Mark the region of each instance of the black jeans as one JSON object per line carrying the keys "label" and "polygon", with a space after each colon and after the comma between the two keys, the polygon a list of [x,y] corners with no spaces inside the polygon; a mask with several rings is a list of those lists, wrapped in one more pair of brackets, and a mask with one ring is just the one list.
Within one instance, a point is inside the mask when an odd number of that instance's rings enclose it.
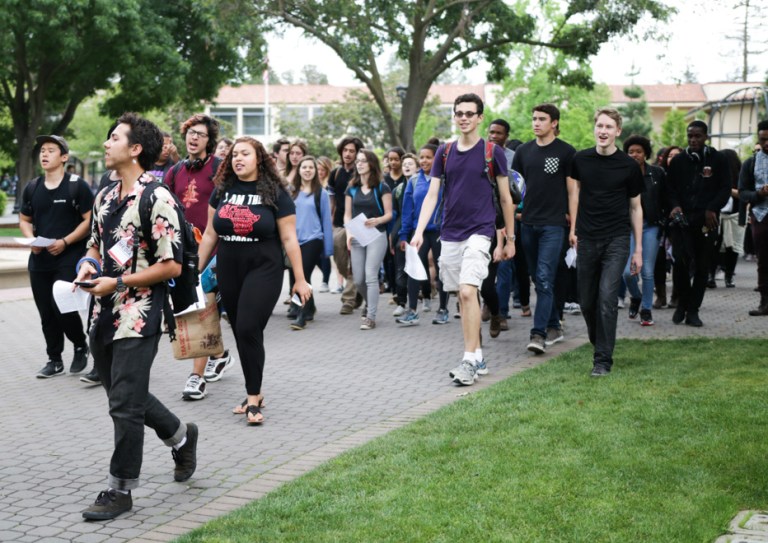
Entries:
{"label": "black jeans", "polygon": [[674,261],[673,270],[674,283],[678,293],[678,307],[683,309],[687,312],[698,312],[703,301],[710,268],[717,240],[717,232],[706,235],[702,232],[703,220],[690,223],[688,227],[672,226],[670,232],[673,248]]}
{"label": "black jeans", "polygon": [[615,345],[618,312],[617,299],[620,284],[623,280],[622,276],[629,254],[630,236],[628,235],[602,240],[579,240],[577,264],[579,303],[587,326],[589,338],[594,347],[594,365],[610,369],[613,363],[612,357]]}
{"label": "black jeans", "polygon": [[[319,266],[323,257],[324,243],[322,239],[315,239],[304,243],[300,247],[303,270],[306,282],[311,283],[311,276],[315,267]],[[305,308],[309,312],[314,313],[315,309],[314,293],[308,301]]]}
{"label": "black jeans", "polygon": [[149,391],[150,370],[158,349],[160,334],[151,337],[120,339],[105,345],[93,328],[90,338],[90,346],[96,369],[108,396],[109,412],[114,424],[114,451],[111,459],[108,486],[120,490],[130,490],[138,487],[143,456],[144,426],[151,427],[167,446],[177,445],[186,435],[187,427]]}
{"label": "black jeans", "polygon": [[30,271],[30,284],[32,289],[34,300],[40,316],[47,354],[50,360],[61,361],[65,335],[77,347],[83,347],[87,344],[80,315],[76,312],[61,314],[58,309],[54,300],[52,292],[53,284],[58,280],[71,281],[75,279],[74,267],[68,266],[67,267],[49,271]]}

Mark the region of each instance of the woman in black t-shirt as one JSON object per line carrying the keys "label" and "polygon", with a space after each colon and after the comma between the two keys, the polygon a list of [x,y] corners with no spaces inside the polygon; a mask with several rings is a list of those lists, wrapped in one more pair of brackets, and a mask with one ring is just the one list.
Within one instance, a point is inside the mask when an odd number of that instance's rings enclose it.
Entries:
{"label": "woman in black t-shirt", "polygon": [[344,220],[345,224],[363,212],[366,218],[365,227],[375,228],[382,234],[364,247],[350,234],[350,230],[346,228],[347,246],[351,253],[351,258],[353,277],[358,293],[363,294],[366,304],[366,310],[360,330],[369,330],[374,329],[379,295],[378,273],[388,247],[388,240],[386,234],[386,226],[392,217],[392,198],[389,186],[382,181],[379,159],[371,150],[361,149],[356,158],[356,171],[345,192],[345,211]]}
{"label": "woman in black t-shirt", "polygon": [[199,251],[201,270],[205,267],[213,251],[217,247],[217,269],[219,288],[236,340],[246,384],[247,398],[243,405],[237,407],[234,413],[245,413],[249,424],[259,424],[264,421],[260,410],[263,400],[261,389],[265,357],[263,333],[282,289],[283,271],[282,244],[294,270],[296,281],[293,290],[305,304],[311,295],[311,287],[305,280],[295,226],[295,205],[285,190],[273,163],[261,143],[251,137],[241,137],[236,140],[214,180],[216,188],[209,201],[208,223]]}

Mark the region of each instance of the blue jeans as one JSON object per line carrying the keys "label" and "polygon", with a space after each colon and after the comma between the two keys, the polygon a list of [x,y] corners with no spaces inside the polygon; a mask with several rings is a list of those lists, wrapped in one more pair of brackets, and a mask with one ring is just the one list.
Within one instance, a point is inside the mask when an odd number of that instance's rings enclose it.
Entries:
{"label": "blue jeans", "polygon": [[579,302],[587,327],[590,341],[594,347],[594,365],[610,369],[613,363],[612,357],[615,345],[618,312],[617,301],[619,286],[622,281],[622,271],[627,260],[629,248],[629,236],[622,236],[601,240],[579,240],[577,265]]}
{"label": "blue jeans", "polygon": [[514,273],[514,260],[504,260],[499,263],[497,268],[496,283],[496,288],[499,301],[499,314],[504,318],[509,318],[509,301],[512,291],[512,285]]}
{"label": "blue jeans", "polygon": [[635,250],[635,245],[634,232],[630,236],[630,255],[623,273],[625,282],[631,298],[642,299],[641,308],[647,310],[651,310],[654,290],[654,270],[655,262],[659,246],[658,234],[659,226],[644,224],[642,235],[642,268],[640,274],[642,281],[642,294],[638,284],[638,275],[631,275],[630,271],[631,257]]}
{"label": "blue jeans", "polygon": [[554,299],[554,284],[565,236],[565,226],[543,225],[532,225],[522,224],[521,231],[523,245],[530,274],[534,281],[537,298],[533,319],[533,327],[531,331],[531,336],[536,335],[546,337],[546,328],[560,328],[559,314]]}
{"label": "blue jeans", "polygon": [[144,426],[152,428],[160,439],[169,447],[178,444],[186,435],[187,427],[149,391],[150,370],[158,349],[160,334],[151,337],[120,339],[105,345],[93,327],[90,334],[90,346],[94,364],[108,397],[109,411],[114,427],[114,451],[111,459],[108,486],[120,490],[131,490],[139,487],[139,477],[143,458]]}

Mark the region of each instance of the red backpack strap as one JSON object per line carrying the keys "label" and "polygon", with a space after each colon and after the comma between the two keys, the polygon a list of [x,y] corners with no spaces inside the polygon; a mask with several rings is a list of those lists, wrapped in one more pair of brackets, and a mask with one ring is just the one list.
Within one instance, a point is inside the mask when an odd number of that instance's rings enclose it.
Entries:
{"label": "red backpack strap", "polygon": [[493,158],[494,148],[496,144],[490,141],[486,141],[485,150],[485,158],[487,173],[492,183],[496,180],[495,179],[493,164]]}
{"label": "red backpack strap", "polygon": [[453,143],[451,140],[451,142],[447,142],[444,147],[443,156],[442,154],[443,168],[443,175],[445,175],[445,172],[448,154],[449,153]]}

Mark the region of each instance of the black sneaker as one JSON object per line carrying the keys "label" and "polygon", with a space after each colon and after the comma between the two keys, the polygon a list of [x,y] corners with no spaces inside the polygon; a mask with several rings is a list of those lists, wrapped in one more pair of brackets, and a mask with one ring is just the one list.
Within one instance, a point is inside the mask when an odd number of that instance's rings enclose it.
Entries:
{"label": "black sneaker", "polygon": [[609,375],[611,369],[601,365],[594,365],[593,369],[591,373],[591,377],[603,377]]}
{"label": "black sneaker", "polygon": [[81,376],[79,380],[84,383],[91,385],[98,385],[102,382],[95,367],[95,365],[88,374]]}
{"label": "black sneaker", "polygon": [[686,316],[686,312],[684,308],[678,305],[676,308],[672,318],[672,320],[674,324],[678,324],[682,323]]}
{"label": "black sneaker", "polygon": [[93,504],[82,512],[83,519],[92,520],[108,520],[116,518],[119,515],[132,509],[132,498],[130,492],[125,493],[119,492],[113,489],[100,492]]}
{"label": "black sneaker", "polygon": [[41,379],[48,378],[58,375],[62,374],[64,370],[64,366],[61,360],[57,361],[49,360],[47,364],[37,373],[36,377]]}
{"label": "black sneaker", "polygon": [[651,310],[647,309],[641,309],[640,312],[641,326],[653,326],[654,323]]}
{"label": "black sneaker", "polygon": [[69,370],[71,374],[76,374],[82,372],[87,366],[88,357],[89,353],[89,349],[87,345],[75,349],[73,359]]}
{"label": "black sneaker", "polygon": [[641,298],[630,298],[630,303],[629,307],[628,314],[629,319],[635,319],[638,315],[640,307],[641,302]]}
{"label": "black sneaker", "polygon": [[172,455],[175,463],[174,476],[174,481],[181,482],[188,480],[194,473],[196,469],[196,449],[198,437],[198,427],[193,423],[187,423],[186,443],[178,450],[172,448]]}
{"label": "black sneaker", "polygon": [[687,325],[695,327],[702,327],[703,323],[699,317],[697,311],[689,311],[686,316],[685,323]]}

